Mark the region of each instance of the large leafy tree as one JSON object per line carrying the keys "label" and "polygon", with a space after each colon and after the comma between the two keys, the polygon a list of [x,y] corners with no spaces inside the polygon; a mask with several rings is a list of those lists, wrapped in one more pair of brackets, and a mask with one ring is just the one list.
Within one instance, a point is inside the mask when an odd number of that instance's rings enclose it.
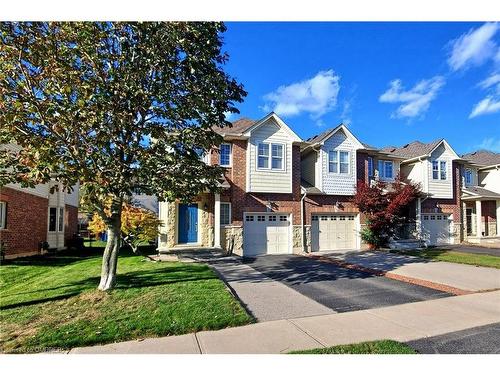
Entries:
{"label": "large leafy tree", "polygon": [[246,95],[242,86],[224,72],[223,67],[229,57],[222,50],[222,37],[225,27],[222,23],[109,23],[0,23],[0,144],[13,143],[20,147],[0,152],[0,185],[10,182],[19,182],[27,186],[56,180],[67,190],[79,182],[87,199],[86,205],[100,214],[108,230],[108,242],[104,252],[99,289],[106,290],[113,287],[115,280],[123,202],[134,192],[153,194],[164,200],[188,200],[202,191],[214,191],[222,171],[219,167],[206,165],[198,156],[223,140],[211,128],[228,125],[224,113],[237,113],[235,106]]}

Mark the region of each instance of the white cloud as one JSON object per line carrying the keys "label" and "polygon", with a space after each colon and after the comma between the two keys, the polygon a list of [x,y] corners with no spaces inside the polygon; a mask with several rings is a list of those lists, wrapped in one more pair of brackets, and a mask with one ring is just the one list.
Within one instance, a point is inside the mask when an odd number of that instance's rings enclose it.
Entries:
{"label": "white cloud", "polygon": [[274,91],[264,96],[264,98],[267,102],[263,109],[267,110],[271,109],[279,115],[288,116],[298,115],[301,113],[308,113],[314,118],[318,118],[332,109],[336,106],[338,94],[340,89],[339,81],[340,77],[331,70],[327,71],[321,71],[312,78],[285,86],[280,86]]}
{"label": "white cloud", "polygon": [[495,113],[500,111],[500,100],[497,99],[490,95],[476,104],[473,109],[469,116],[469,118],[473,118],[482,115]]}
{"label": "white cloud", "polygon": [[412,118],[420,115],[426,112],[440,89],[445,83],[444,77],[436,76],[426,80],[422,80],[409,90],[405,90],[401,80],[397,79],[389,82],[390,88],[379,97],[379,101],[385,103],[402,103],[392,115],[392,117],[402,118],[403,117],[408,117]]}
{"label": "white cloud", "polygon": [[235,115],[236,114],[228,111],[226,112],[224,112],[225,120],[228,121],[232,121],[234,119]]}
{"label": "white cloud", "polygon": [[341,120],[345,125],[349,125],[352,123],[351,112],[351,102],[349,101],[344,101],[343,105],[343,109],[341,115]]}
{"label": "white cloud", "polygon": [[493,73],[487,78],[479,83],[478,85],[480,88],[485,89],[489,88],[500,83],[500,73]]}
{"label": "white cloud", "polygon": [[482,149],[486,149],[495,152],[500,152],[500,139],[490,138],[485,138],[477,147],[477,148]]}
{"label": "white cloud", "polygon": [[452,46],[450,55],[448,59],[448,63],[451,69],[455,71],[468,68],[472,65],[479,66],[489,59],[492,58],[496,59],[499,58],[500,51],[497,50],[497,46],[493,38],[500,27],[500,23],[487,23],[476,29],[472,29],[455,40],[451,42]]}

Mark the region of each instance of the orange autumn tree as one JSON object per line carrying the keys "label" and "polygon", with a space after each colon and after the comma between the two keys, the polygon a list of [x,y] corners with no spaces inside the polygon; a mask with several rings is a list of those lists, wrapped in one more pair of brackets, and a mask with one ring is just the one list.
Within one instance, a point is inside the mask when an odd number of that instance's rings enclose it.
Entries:
{"label": "orange autumn tree", "polygon": [[[162,224],[162,221],[157,218],[155,214],[151,211],[141,207],[135,206],[129,203],[124,203],[122,208],[121,217],[121,237],[124,242],[131,247],[134,253],[139,253],[138,248],[140,244],[146,243],[155,240],[159,234],[159,228]],[[96,235],[106,231],[106,224],[99,214],[95,213],[88,226],[89,230]]]}

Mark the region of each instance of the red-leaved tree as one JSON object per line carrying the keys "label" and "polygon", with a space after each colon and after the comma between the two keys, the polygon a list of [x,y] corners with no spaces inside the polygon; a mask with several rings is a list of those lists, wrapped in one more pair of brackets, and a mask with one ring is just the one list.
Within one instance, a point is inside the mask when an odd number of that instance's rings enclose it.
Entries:
{"label": "red-leaved tree", "polygon": [[359,211],[365,215],[367,227],[361,231],[361,238],[370,245],[376,248],[380,247],[386,244],[394,233],[395,228],[405,220],[403,214],[409,204],[417,198],[420,192],[420,188],[419,184],[402,182],[399,176],[394,182],[388,183],[380,181],[376,181],[373,185],[369,185],[362,181],[358,181],[357,192],[353,199],[353,203],[358,207]]}

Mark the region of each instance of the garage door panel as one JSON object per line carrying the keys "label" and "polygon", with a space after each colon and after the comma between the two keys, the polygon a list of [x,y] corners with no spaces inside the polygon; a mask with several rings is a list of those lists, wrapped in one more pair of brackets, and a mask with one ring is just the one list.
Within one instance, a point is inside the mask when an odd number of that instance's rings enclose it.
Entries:
{"label": "garage door panel", "polygon": [[356,240],[355,215],[323,214],[312,214],[311,237],[312,251],[339,250],[356,248]]}
{"label": "garage door panel", "polygon": [[254,256],[268,254],[285,254],[290,252],[290,219],[289,215],[277,214],[260,213],[258,214],[245,214],[244,229],[244,256]]}
{"label": "garage door panel", "polygon": [[451,239],[451,216],[444,214],[423,214],[421,218],[422,218],[422,236],[427,245],[432,245],[449,244]]}

